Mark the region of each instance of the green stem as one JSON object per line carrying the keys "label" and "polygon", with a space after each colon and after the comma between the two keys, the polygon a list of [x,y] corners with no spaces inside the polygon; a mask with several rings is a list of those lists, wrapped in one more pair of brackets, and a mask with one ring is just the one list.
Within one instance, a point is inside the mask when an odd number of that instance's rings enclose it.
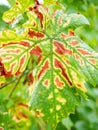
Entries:
{"label": "green stem", "polygon": [[2,89],[6,87],[17,80],[17,78],[13,79],[12,81],[8,82],[0,87],[0,89]]}
{"label": "green stem", "polygon": [[14,91],[18,85],[24,73],[22,73],[19,78],[18,78],[16,83],[11,90],[6,99],[9,100],[12,95]]}

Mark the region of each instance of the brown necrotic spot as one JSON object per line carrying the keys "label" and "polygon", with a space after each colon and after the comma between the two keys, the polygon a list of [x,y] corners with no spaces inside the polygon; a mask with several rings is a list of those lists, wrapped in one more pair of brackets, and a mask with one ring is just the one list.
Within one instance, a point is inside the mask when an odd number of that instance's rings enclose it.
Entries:
{"label": "brown necrotic spot", "polygon": [[56,48],[55,50],[57,54],[58,53],[60,55],[64,55],[64,54],[68,55],[72,55],[72,50],[65,48],[63,44],[57,41],[54,41],[54,44]]}
{"label": "brown necrotic spot", "polygon": [[81,90],[85,92],[87,92],[86,88],[85,87],[83,82],[82,84],[76,83],[76,87]]}
{"label": "brown necrotic spot", "polygon": [[64,84],[60,79],[60,78],[56,76],[54,80],[55,83],[58,88],[63,88]]}
{"label": "brown necrotic spot", "polygon": [[20,41],[22,42],[17,43],[26,47],[29,47],[30,45],[30,43],[26,41]]}
{"label": "brown necrotic spot", "polygon": [[29,80],[28,85],[32,85],[34,83],[34,79],[33,72],[29,72],[31,73],[28,75]]}
{"label": "brown necrotic spot", "polygon": [[33,11],[33,8],[31,7],[29,7],[29,11]]}
{"label": "brown necrotic spot", "polygon": [[91,53],[86,50],[79,48],[76,50],[81,54],[85,56],[86,55],[91,55]]}
{"label": "brown necrotic spot", "polygon": [[40,32],[37,32],[33,30],[29,29],[28,34],[29,37],[32,38],[36,37],[37,39],[40,38],[44,38],[44,34]]}
{"label": "brown necrotic spot", "polygon": [[40,77],[44,75],[47,70],[48,68],[49,70],[49,62],[50,61],[46,60],[40,71],[38,75],[38,79],[42,78]]}
{"label": "brown necrotic spot", "polygon": [[41,13],[40,8],[43,7],[39,4],[36,4],[34,7],[34,11],[37,16],[38,17],[40,21],[41,27],[43,27],[43,21],[44,17],[42,11]]}
{"label": "brown necrotic spot", "polygon": [[37,110],[35,111],[36,117],[43,117],[45,115],[41,112],[42,111],[37,109]]}
{"label": "brown necrotic spot", "polygon": [[16,1],[16,5],[20,4],[18,3],[20,2]]}
{"label": "brown necrotic spot", "polygon": [[62,76],[66,79],[69,85],[72,86],[72,83],[67,73],[67,71],[59,60],[55,58],[54,63],[55,67],[60,69],[61,71]]}
{"label": "brown necrotic spot", "polygon": [[31,54],[33,54],[37,56],[41,56],[42,52],[42,49],[38,46],[37,46],[31,50],[30,53]]}
{"label": "brown necrotic spot", "polygon": [[29,108],[29,106],[27,104],[20,102],[16,105],[21,106],[25,108]]}
{"label": "brown necrotic spot", "polygon": [[3,64],[0,62],[0,76],[5,75]]}

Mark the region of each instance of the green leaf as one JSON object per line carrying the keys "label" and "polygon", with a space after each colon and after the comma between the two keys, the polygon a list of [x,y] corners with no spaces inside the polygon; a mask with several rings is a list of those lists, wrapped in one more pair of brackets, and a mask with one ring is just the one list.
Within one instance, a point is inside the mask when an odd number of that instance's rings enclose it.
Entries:
{"label": "green leaf", "polygon": [[80,14],[72,14],[68,15],[68,17],[66,19],[68,23],[67,27],[68,26],[70,28],[75,29],[80,26],[88,24],[86,25],[89,25],[89,20],[88,22],[87,18]]}
{"label": "green leaf", "polygon": [[16,20],[15,19],[21,12],[21,11],[20,7],[19,7],[15,5],[16,6],[14,6],[9,10],[5,12],[4,11],[3,17],[2,17],[5,22],[8,23],[12,23],[14,21],[12,20]]}
{"label": "green leaf", "polygon": [[8,7],[4,5],[0,5],[0,25],[3,25],[1,26],[0,26],[0,30],[4,30],[4,28],[9,28],[9,25],[8,25],[2,20],[3,12],[8,10],[9,8]]}
{"label": "green leaf", "polygon": [[12,21],[16,19],[18,15],[23,13],[28,9],[30,5],[32,6],[33,5],[34,7],[34,0],[17,0],[15,5],[9,10],[5,12],[4,12],[3,16],[3,20],[7,23],[9,23],[14,22]]}
{"label": "green leaf", "polygon": [[20,35],[15,32],[16,31],[9,30],[6,30],[2,31],[2,32],[0,36],[0,46],[2,46],[9,43],[17,42],[22,40],[24,36],[25,35],[21,34]]}
{"label": "green leaf", "polygon": [[68,116],[66,119],[65,117],[62,121],[63,126],[64,125],[67,130],[71,130],[71,129],[73,125],[73,124],[70,118]]}
{"label": "green leaf", "polygon": [[14,6],[15,4],[15,0],[8,0],[8,2],[10,6]]}
{"label": "green leaf", "polygon": [[45,5],[55,4],[56,2],[56,0],[50,0],[52,1],[48,0],[43,0]]}
{"label": "green leaf", "polygon": [[6,78],[4,76],[0,76],[0,86],[6,82]]}

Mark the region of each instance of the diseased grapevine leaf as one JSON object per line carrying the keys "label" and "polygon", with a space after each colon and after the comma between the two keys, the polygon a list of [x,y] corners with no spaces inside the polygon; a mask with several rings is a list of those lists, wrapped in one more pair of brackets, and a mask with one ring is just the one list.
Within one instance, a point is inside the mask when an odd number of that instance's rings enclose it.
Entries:
{"label": "diseased grapevine leaf", "polygon": [[[38,116],[42,116],[43,118],[48,120],[49,123],[54,125],[55,124],[60,121],[63,117],[68,115],[69,113],[74,112],[75,108],[75,105],[78,105],[79,101],[79,95],[81,93],[82,95],[82,90],[85,94],[86,90],[85,85],[86,85],[86,81],[90,82],[91,84],[96,85],[98,82],[97,78],[98,74],[97,68],[98,69],[97,63],[98,61],[96,58],[96,53],[91,50],[90,48],[86,47],[84,43],[77,38],[77,36],[73,36],[69,35],[67,36],[63,34],[59,33],[58,36],[55,37],[39,44],[43,54],[41,59],[39,63],[35,68],[32,73],[33,84],[32,85],[30,91],[32,97],[31,101],[32,105],[32,108],[37,112]],[[43,50],[48,50],[47,52]],[[92,71],[89,70],[92,69]],[[80,90],[80,93],[78,91]]]}
{"label": "diseased grapevine leaf", "polygon": [[[4,67],[4,69],[5,75],[9,76],[14,75],[20,73],[24,71],[27,65],[30,55],[28,47],[26,47],[27,44],[27,46],[30,44],[27,42],[24,41],[20,42],[18,44],[16,43],[17,44],[13,43],[15,44],[10,44],[1,48],[0,51],[0,60]],[[24,44],[25,46],[23,46]]]}
{"label": "diseased grapevine leaf", "polygon": [[[75,110],[75,105],[79,105],[79,94],[82,94],[82,90],[85,94],[86,90],[85,85],[86,85],[86,81],[88,81],[95,86],[98,82],[97,78],[98,74],[98,63],[97,54],[84,43],[71,31],[70,30],[68,34],[66,34],[64,29],[66,26],[67,28],[65,19],[62,19],[58,12],[55,15],[54,19],[52,19],[52,23],[50,26],[52,30],[52,34],[50,33],[49,35],[48,30],[46,30],[46,34],[48,34],[46,37],[48,37],[47,41],[44,41],[38,44],[41,49],[43,54],[39,63],[35,68],[32,73],[33,83],[31,86],[30,92],[32,97],[31,101],[32,105],[32,108],[36,111],[36,115],[42,117],[55,127],[55,126],[62,118]],[[77,27],[81,25],[86,24],[86,22],[80,23],[81,24],[78,23],[80,19],[77,18],[77,23],[74,23],[78,26]],[[90,67],[93,71],[90,72]],[[94,79],[91,77],[95,77]]]}
{"label": "diseased grapevine leaf", "polygon": [[[67,116],[71,113],[74,113],[76,105],[79,105],[81,96],[84,96],[86,91],[86,82],[88,82],[95,86],[98,82],[97,78],[98,76],[98,57],[96,53],[82,41],[77,37],[71,29],[75,29],[82,25],[88,24],[88,22],[84,16],[76,14],[68,15],[64,14],[62,11],[58,11],[52,12],[47,8],[45,8],[41,5],[36,3],[35,7],[32,11],[32,8],[29,8],[29,12],[27,12],[28,20],[30,20],[23,25],[24,29],[25,37],[19,41],[13,42],[7,41],[6,45],[2,45],[0,49],[0,62],[4,70],[1,74],[7,76],[16,75],[19,73],[21,73],[27,69],[30,69],[30,73],[28,73],[30,94],[30,100],[31,108],[34,110],[37,117],[41,117],[47,122],[51,124],[54,129],[57,124],[62,118]],[[25,5],[22,13],[27,9],[30,1],[27,1],[28,5]],[[21,0],[20,3],[17,7],[23,6],[25,4],[22,4],[23,0]],[[5,20],[9,22],[14,16]],[[17,34],[12,33],[13,38]],[[9,12],[5,12],[9,14],[7,15],[11,14]],[[4,18],[6,16],[4,13]],[[35,60],[34,65],[33,60]],[[2,39],[1,42],[2,44]]]}

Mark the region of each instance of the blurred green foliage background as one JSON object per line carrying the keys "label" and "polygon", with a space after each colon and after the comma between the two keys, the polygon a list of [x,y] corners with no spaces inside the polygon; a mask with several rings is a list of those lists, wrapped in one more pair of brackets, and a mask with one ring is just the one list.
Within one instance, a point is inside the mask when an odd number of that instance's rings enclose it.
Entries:
{"label": "blurred green foliage background", "polygon": [[[38,119],[33,118],[33,114],[23,106],[19,105],[19,101],[21,101],[25,104],[27,101],[28,94],[27,90],[27,86],[23,86],[23,87],[18,86],[10,101],[6,100],[5,101],[6,96],[11,88],[10,85],[8,88],[0,89],[0,128],[4,127],[4,130],[20,130],[21,127],[22,129],[23,130],[51,130],[51,128],[49,124],[46,125],[48,126],[43,126],[45,125],[43,121]],[[88,92],[88,99],[84,102],[76,109],[76,113],[71,115],[70,116],[70,117],[63,119],[62,122],[59,123],[56,129],[57,130],[97,130],[98,128],[98,86],[95,87],[97,88],[93,88],[89,83],[89,86],[87,86]],[[88,44],[95,50],[98,52],[98,0],[58,0],[58,2],[60,2],[65,9],[65,12],[68,13],[80,13],[87,17],[87,20],[88,18],[90,24],[89,26],[87,25],[76,29],[75,33],[80,36],[82,40],[83,40]],[[2,16],[4,11],[8,10],[9,7],[8,7],[4,5],[0,5],[0,30],[2,30],[6,28],[11,28],[10,26],[2,21]],[[16,120],[16,117],[13,116],[14,114],[17,115],[17,118],[23,118],[19,120]],[[26,114],[25,116],[29,117],[28,119],[24,118],[23,117],[24,112]],[[9,1],[9,2],[11,5],[15,3],[10,0]],[[19,112],[23,114],[20,117],[19,114],[18,116]],[[20,88],[20,92],[18,91]],[[12,113],[9,112],[12,111]]]}

